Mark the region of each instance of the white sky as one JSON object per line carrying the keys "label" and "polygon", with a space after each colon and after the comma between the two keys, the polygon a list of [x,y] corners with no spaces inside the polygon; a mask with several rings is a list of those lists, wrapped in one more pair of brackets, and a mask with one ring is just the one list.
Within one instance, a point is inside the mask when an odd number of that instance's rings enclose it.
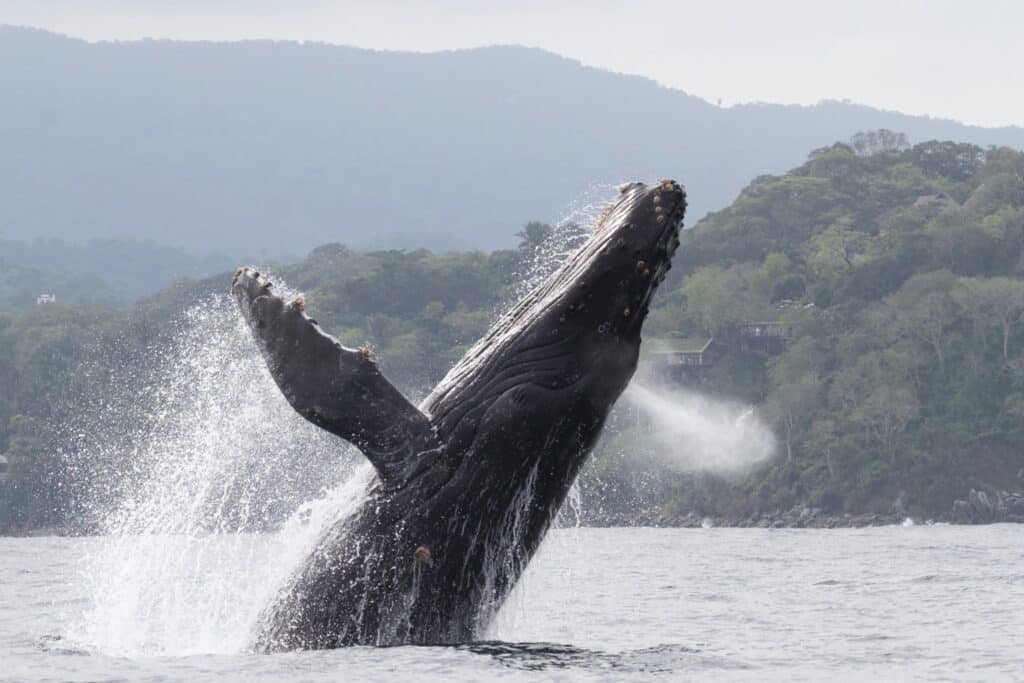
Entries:
{"label": "white sky", "polygon": [[265,38],[318,41],[372,48],[426,51],[511,43],[542,47],[598,67],[642,75],[724,105],[753,101],[812,104],[822,99],[847,99],[881,108],[954,119],[989,126],[1024,123],[1024,2],[1009,0],[762,0],[579,0],[520,0],[513,2],[478,0],[377,1],[305,0],[0,0],[0,23],[34,26],[92,40],[135,39],[143,37],[218,40]]}

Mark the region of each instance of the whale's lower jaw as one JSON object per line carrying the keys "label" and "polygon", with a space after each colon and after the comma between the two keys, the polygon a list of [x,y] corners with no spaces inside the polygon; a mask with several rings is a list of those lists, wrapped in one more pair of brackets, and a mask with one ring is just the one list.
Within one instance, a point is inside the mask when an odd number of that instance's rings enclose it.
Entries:
{"label": "whale's lower jaw", "polygon": [[670,265],[686,204],[684,190],[671,180],[652,185],[627,184],[590,238],[551,277],[523,299],[476,344],[417,409],[381,373],[369,350],[345,348],[308,317],[302,300],[283,301],[264,277],[250,269],[239,269],[231,285],[279,387],[295,409],[308,420],[360,447],[378,474],[363,506],[350,518],[339,521],[320,538],[316,548],[264,615],[254,648],[267,651],[363,645],[436,644],[463,642],[480,636],[540,544],[599,435],[606,418],[636,368],[642,326],[651,297]]}

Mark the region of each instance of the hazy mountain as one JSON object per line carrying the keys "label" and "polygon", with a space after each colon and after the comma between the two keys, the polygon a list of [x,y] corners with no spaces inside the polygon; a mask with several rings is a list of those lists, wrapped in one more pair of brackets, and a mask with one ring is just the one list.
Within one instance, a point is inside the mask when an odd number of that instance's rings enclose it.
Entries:
{"label": "hazy mountain", "polygon": [[176,279],[201,277],[232,270],[237,264],[235,259],[218,252],[199,258],[181,249],[160,244],[152,240],[119,237],[102,239],[91,239],[84,244],[68,243],[52,238],[24,242],[0,239],[0,310],[26,307],[34,304],[39,293],[54,294],[62,302],[101,302],[127,303],[160,290]]}
{"label": "hazy mountain", "polygon": [[[797,165],[806,151],[863,130],[884,127],[906,132],[913,141],[939,138],[1024,147],[1024,128],[985,129],[832,101],[812,107],[753,105],[724,109],[642,78],[598,70],[538,49],[496,47],[429,54],[382,52],[326,45],[260,41],[222,44],[155,41],[92,44],[32,29],[0,27],[0,237],[19,239],[51,236],[74,241],[128,234],[205,253],[215,250],[270,258],[302,253],[319,242],[340,241],[359,246],[491,247],[512,244],[514,232],[529,218],[556,219],[568,204],[597,184],[640,178],[677,177],[687,184],[691,197],[691,220],[729,203],[752,177]],[[678,64],[679,70],[700,69],[701,64]]]}

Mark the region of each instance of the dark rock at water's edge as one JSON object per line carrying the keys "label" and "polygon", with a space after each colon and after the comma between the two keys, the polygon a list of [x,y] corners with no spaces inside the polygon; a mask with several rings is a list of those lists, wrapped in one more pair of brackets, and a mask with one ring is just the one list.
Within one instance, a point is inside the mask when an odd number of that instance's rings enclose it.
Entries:
{"label": "dark rock at water's edge", "polygon": [[692,512],[673,514],[654,509],[625,512],[584,512],[580,521],[583,526],[598,527],[668,527],[689,528],[710,527],[777,528],[856,528],[904,524],[909,520],[916,524],[939,522],[957,524],[1024,523],[1024,492],[987,492],[971,489],[967,500],[956,500],[949,513],[930,519],[916,519],[899,510],[886,513],[839,514],[826,512],[817,507],[797,506],[785,511],[764,512],[746,516],[727,516],[703,515]]}
{"label": "dark rock at water's edge", "polygon": [[689,528],[713,527],[766,528],[852,528],[901,524],[907,519],[906,515],[865,513],[861,514],[828,514],[817,508],[796,506],[790,510],[756,514],[748,517],[736,517],[699,515],[693,512],[683,514],[645,513],[631,515],[624,513],[599,513],[584,516],[581,525],[595,527],[666,527]]}
{"label": "dark rock at water's edge", "polygon": [[971,488],[967,500],[955,500],[948,521],[960,524],[980,524],[998,522],[1024,522],[1024,493],[1019,492],[1011,493],[1000,491],[991,494]]}

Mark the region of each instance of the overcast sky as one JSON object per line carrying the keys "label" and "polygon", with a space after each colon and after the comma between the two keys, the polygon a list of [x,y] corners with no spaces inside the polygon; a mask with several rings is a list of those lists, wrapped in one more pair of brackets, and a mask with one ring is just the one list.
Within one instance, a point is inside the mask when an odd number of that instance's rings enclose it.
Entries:
{"label": "overcast sky", "polygon": [[812,104],[822,99],[847,99],[881,108],[954,119],[989,126],[1024,123],[1024,2],[1005,0],[816,0],[741,1],[737,0],[595,0],[591,2],[558,0],[519,0],[511,3],[482,0],[373,1],[305,0],[0,0],[0,23],[34,26],[92,40],[133,39],[144,37],[216,40],[263,38],[322,41],[370,48],[427,51],[498,44],[519,44],[541,47],[598,67],[645,76],[723,105],[754,101]]}

